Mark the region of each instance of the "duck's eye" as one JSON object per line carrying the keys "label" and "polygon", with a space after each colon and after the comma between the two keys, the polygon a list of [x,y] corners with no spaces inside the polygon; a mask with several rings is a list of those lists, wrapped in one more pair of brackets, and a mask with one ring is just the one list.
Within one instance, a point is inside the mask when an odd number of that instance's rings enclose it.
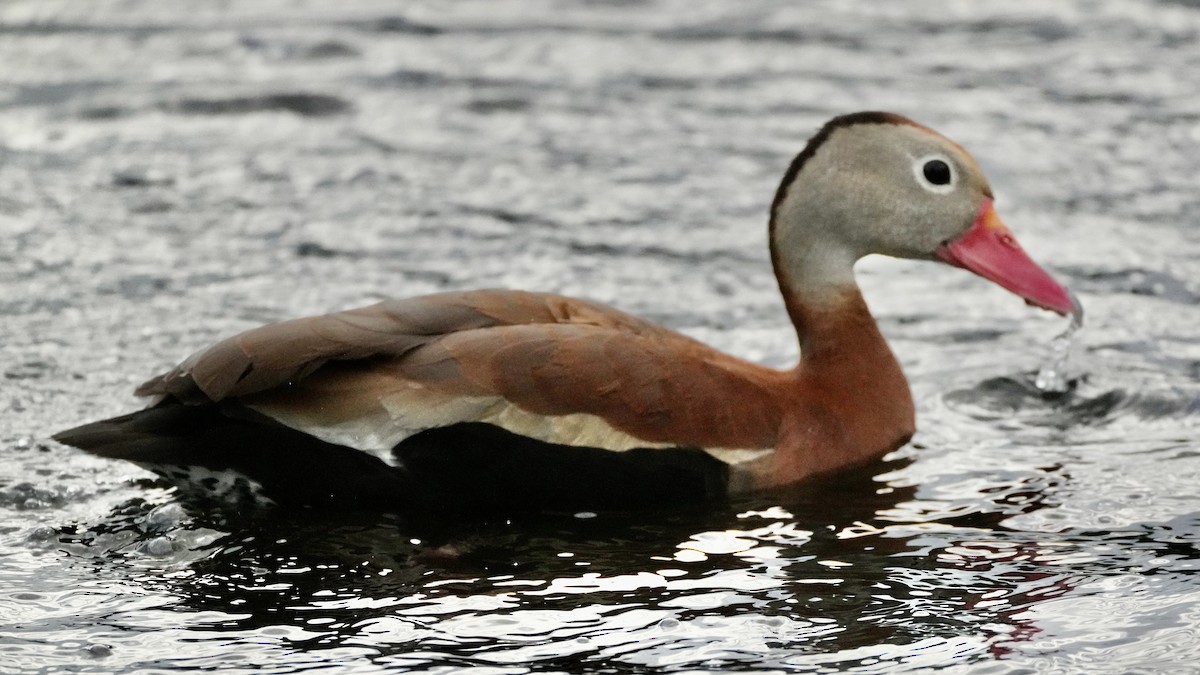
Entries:
{"label": "duck's eye", "polygon": [[925,189],[931,192],[944,195],[952,192],[955,188],[956,178],[956,169],[949,159],[942,155],[927,155],[923,157],[914,158],[912,169],[917,182]]}
{"label": "duck's eye", "polygon": [[947,185],[951,182],[951,171],[949,165],[945,162],[939,159],[934,159],[926,162],[923,167],[922,171],[924,176],[931,184],[940,186]]}

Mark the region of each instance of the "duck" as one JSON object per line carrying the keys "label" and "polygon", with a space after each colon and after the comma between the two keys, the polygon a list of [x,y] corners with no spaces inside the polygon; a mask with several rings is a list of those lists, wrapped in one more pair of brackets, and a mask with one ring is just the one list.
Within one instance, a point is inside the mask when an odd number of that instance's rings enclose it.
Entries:
{"label": "duck", "polygon": [[1073,294],[1030,258],[995,211],[993,193],[979,165],[964,148],[931,129],[895,113],[867,111],[837,116],[822,126],[787,167],[770,207],[767,229],[771,264],[801,351],[794,368],[775,369],[724,353],[692,338],[598,302],[547,293],[496,289],[441,292],[257,327],[209,346],[135,389],[150,404],[142,410],[58,432],[55,440],[96,456],[125,460],[157,473],[186,495],[244,503],[330,507],[446,510],[645,508],[716,501],[791,490],[876,461],[910,442],[917,426],[909,384],[856,283],[854,263],[870,254],[946,263],[988,279],[1034,306],[1067,316],[1076,308]]}

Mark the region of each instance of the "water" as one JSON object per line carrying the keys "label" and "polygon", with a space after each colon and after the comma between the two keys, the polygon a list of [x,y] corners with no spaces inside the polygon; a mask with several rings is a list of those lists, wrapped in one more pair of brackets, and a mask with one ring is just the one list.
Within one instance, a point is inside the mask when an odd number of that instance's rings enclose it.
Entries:
{"label": "water", "polygon": [[[1194,3],[1126,0],[941,4],[694,2],[325,3],[278,0],[221,7],[130,0],[86,3],[12,0],[0,4],[0,470],[0,672],[305,671],[337,664],[347,671],[618,672],[648,671],[1065,673],[1186,672],[1199,662],[1200,418],[1199,154],[1200,10]],[[964,272],[928,263],[869,260],[859,265],[866,296],[912,381],[921,427],[913,443],[870,470],[800,494],[703,511],[514,517],[459,523],[406,515],[228,512],[184,503],[137,468],[88,458],[46,440],[61,427],[133,409],[132,386],[212,339],[266,321],[443,289],[500,286],[553,290],[610,302],[752,359],[783,366],[797,355],[767,264],[764,213],[783,168],[821,122],[839,112],[876,108],[898,110],[949,134],[979,157],[997,190],[997,208],[1033,256],[1071,286],[1088,308],[1088,329],[1074,335],[1067,393],[1043,397],[1035,377],[1061,321]]]}
{"label": "water", "polygon": [[1075,333],[1082,327],[1084,318],[1084,311],[1077,297],[1072,296],[1073,311],[1069,319],[1068,328],[1054,339],[1051,345],[1050,359],[1040,367],[1035,378],[1035,385],[1037,389],[1046,394],[1059,395],[1066,393],[1070,387],[1070,380],[1066,367]]}

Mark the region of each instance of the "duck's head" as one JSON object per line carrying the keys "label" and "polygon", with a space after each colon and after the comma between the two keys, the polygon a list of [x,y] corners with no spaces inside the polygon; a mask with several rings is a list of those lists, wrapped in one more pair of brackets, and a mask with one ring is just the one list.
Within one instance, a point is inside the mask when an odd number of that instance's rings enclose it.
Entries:
{"label": "duck's head", "polygon": [[994,211],[992,192],[978,164],[963,148],[939,134],[904,117],[889,113],[865,112],[837,117],[826,124],[792,163],[777,192],[771,215],[771,254],[782,283],[805,298],[819,301],[822,294],[853,282],[852,264],[869,253],[903,258],[940,260],[969,270],[1012,291],[1031,304],[1066,315],[1074,308],[1070,293],[1029,258]]}

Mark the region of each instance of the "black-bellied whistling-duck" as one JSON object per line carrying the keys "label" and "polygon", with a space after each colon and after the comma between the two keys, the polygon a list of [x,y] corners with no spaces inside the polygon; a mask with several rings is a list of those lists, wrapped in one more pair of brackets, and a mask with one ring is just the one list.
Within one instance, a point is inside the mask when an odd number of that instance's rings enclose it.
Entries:
{"label": "black-bellied whistling-duck", "polygon": [[549,294],[504,290],[452,291],[255,328],[203,350],[135,391],[155,402],[146,410],[60,432],[54,438],[100,456],[130,460],[201,492],[313,505],[341,503],[374,507],[638,507],[659,502],[695,501],[776,488],[879,458],[906,443],[914,431],[914,406],[906,379],[871,315],[855,282],[854,263],[868,253],[943,261],[968,269],[1016,293],[1032,304],[1064,314],[1073,311],[1070,293],[1028,258],[993,210],[993,195],[977,163],[960,146],[927,128],[895,114],[866,112],[837,117],[825,125],[789,166],[770,209],[769,241],[775,274],[800,341],[801,361],[793,370],[774,370],[725,354],[685,336],[597,303]]}

